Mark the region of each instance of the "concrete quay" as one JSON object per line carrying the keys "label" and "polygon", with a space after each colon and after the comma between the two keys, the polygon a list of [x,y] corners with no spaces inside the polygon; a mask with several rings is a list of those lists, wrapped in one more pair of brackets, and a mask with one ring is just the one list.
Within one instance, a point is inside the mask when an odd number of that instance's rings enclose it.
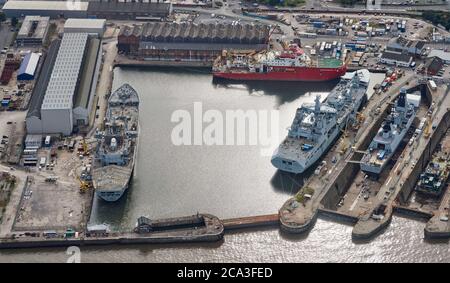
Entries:
{"label": "concrete quay", "polygon": [[[340,159],[328,172],[327,176],[312,176],[303,187],[313,188],[315,192],[311,199],[303,203],[296,202],[295,197],[288,200],[280,210],[280,221],[282,230],[293,233],[302,233],[311,229],[319,216],[333,219],[337,221],[354,225],[352,235],[354,239],[367,239],[375,236],[388,226],[391,221],[393,213],[426,220],[431,219],[424,233],[429,236],[434,235],[441,237],[448,234],[450,227],[447,222],[437,221],[437,217],[428,212],[410,208],[402,205],[411,193],[419,175],[426,166],[436,146],[450,125],[450,115],[448,111],[450,104],[450,99],[447,95],[448,91],[445,85],[440,87],[432,95],[428,88],[415,78],[415,74],[406,74],[386,93],[371,98],[363,111],[367,118],[359,131],[355,133],[350,151],[343,154]],[[402,155],[409,158],[400,158],[385,178],[379,185],[379,190],[367,201],[361,201],[361,195],[352,196],[354,201],[351,206],[341,204],[348,192],[349,188],[361,174],[358,163],[384,118],[388,113],[389,106],[393,103],[401,87],[407,85],[411,89],[425,88],[426,98],[437,105],[432,115],[433,124],[439,123],[427,140],[422,134],[412,147],[406,147]],[[383,218],[375,220],[372,216],[374,212],[379,210],[383,212]],[[446,200],[442,201],[442,211],[448,210],[448,191]],[[393,173],[400,170],[400,174]],[[327,154],[337,154],[332,152]],[[411,160],[411,166],[408,165]]]}
{"label": "concrete quay", "polygon": [[[126,244],[152,244],[175,243],[198,242],[213,242],[221,240],[224,234],[224,227],[219,218],[209,214],[199,214],[202,218],[204,222],[204,226],[196,227],[178,227],[176,222],[184,217],[178,218],[166,219],[160,221],[170,221],[174,222],[173,227],[167,226],[164,230],[160,230],[148,233],[137,233],[129,231],[121,232],[113,232],[106,235],[100,235],[88,236],[83,232],[77,237],[70,237],[66,238],[59,236],[51,238],[46,238],[40,233],[30,231],[26,237],[8,235],[10,236],[0,238],[0,249],[15,248],[55,247],[68,246],[117,245]],[[31,234],[35,234],[34,238]]]}
{"label": "concrete quay", "polygon": [[[416,210],[407,210],[400,206],[396,206],[397,203],[405,203],[414,188],[420,174],[426,167],[436,147],[447,130],[450,126],[450,112],[448,112],[448,106],[450,106],[450,99],[448,96],[448,89],[444,86],[439,89],[437,94],[432,98],[438,106],[432,115],[432,119],[433,123],[438,123],[436,129],[431,133],[431,137],[427,138],[421,135],[416,143],[412,147],[407,146],[401,155],[407,157],[399,159],[394,167],[387,182],[381,187],[376,200],[360,219],[356,224],[352,232],[353,238],[370,238],[378,234],[383,228],[387,227],[391,220],[394,212],[405,214],[419,218],[429,217],[431,216]],[[425,229],[425,235],[436,233],[441,234],[448,226],[446,222],[434,226],[431,224],[427,225],[430,230]],[[377,220],[371,217],[375,210],[380,208],[383,210],[383,219]],[[393,172],[400,172],[398,175]],[[411,166],[408,165],[411,160]]]}
{"label": "concrete quay", "polygon": [[274,227],[279,225],[279,214],[272,214],[268,215],[253,216],[236,218],[221,220],[224,227],[225,231],[248,228],[260,227],[264,226],[267,227],[274,226]]}

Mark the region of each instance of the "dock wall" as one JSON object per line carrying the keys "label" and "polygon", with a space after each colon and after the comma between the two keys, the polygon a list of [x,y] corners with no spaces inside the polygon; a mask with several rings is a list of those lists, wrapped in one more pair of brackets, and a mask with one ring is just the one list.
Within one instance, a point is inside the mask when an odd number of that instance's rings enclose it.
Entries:
{"label": "dock wall", "polygon": [[319,209],[319,216],[322,217],[331,219],[341,223],[354,225],[358,220],[358,217],[356,217],[348,215],[338,212],[334,210],[325,209],[321,208],[323,209]]}
{"label": "dock wall", "polygon": [[[405,204],[413,190],[421,172],[425,169],[435,150],[437,145],[438,145],[443,137],[450,126],[450,113],[446,112],[437,126],[432,133],[432,134],[420,157],[416,163],[411,173],[405,181],[402,187],[398,196],[399,203]],[[426,97],[431,98],[431,94],[429,92],[429,88],[425,88],[424,94],[425,92]]]}
{"label": "dock wall", "polygon": [[240,229],[268,226],[268,227],[273,226],[279,226],[280,222],[278,214],[274,214],[270,215],[266,215],[246,217],[237,218],[221,220],[225,231]]}

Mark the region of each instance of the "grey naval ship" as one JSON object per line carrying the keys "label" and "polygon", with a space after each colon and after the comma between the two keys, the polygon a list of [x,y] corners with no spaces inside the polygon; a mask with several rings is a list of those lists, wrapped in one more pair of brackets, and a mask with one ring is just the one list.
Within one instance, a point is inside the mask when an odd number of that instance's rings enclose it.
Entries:
{"label": "grey naval ship", "polygon": [[415,117],[415,109],[414,105],[408,102],[405,89],[401,89],[400,93],[393,106],[390,113],[383,121],[381,126],[373,140],[371,142],[367,153],[365,153],[361,161],[361,170],[372,175],[379,175],[385,167],[397,149],[400,143],[410,127]]}
{"label": "grey naval ship", "polygon": [[342,76],[340,81],[330,93],[322,104],[318,95],[313,103],[304,103],[301,107],[297,109],[296,114],[287,136],[274,153],[271,159],[272,165],[283,171],[294,173],[302,173],[312,165],[322,156],[345,127],[351,117],[356,114],[365,98],[370,79],[370,71],[363,69]]}
{"label": "grey naval ship", "polygon": [[137,146],[139,130],[138,126],[139,108],[139,100],[138,93],[128,84],[124,84],[111,94],[108,100],[108,104],[103,131],[97,130],[94,137],[98,140],[95,155],[94,168],[92,174],[93,184],[96,194],[105,201],[111,202],[118,201],[128,187],[132,174],[136,158]]}

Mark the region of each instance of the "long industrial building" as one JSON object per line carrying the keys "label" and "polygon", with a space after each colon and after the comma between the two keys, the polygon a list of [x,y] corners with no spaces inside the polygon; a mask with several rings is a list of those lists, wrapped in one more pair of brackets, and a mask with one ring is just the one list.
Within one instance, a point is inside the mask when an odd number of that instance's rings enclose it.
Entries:
{"label": "long industrial building", "polygon": [[53,42],[44,64],[44,68],[37,82],[26,121],[28,134],[59,134],[68,135],[72,133],[74,126],[81,126],[88,125],[94,97],[101,60],[101,45],[98,37],[88,33],[69,33],[64,34],[55,57],[55,48]]}
{"label": "long industrial building", "polygon": [[47,1],[17,0],[9,0],[2,8],[7,17],[21,17],[33,15],[36,16],[46,16],[52,18],[100,18],[126,20],[153,19],[155,18],[160,19],[169,16],[172,12],[172,3],[146,2],[138,1],[134,2],[102,1],[95,1],[91,2],[85,1]]}
{"label": "long industrial building", "polygon": [[46,16],[52,18],[67,18],[71,17],[76,18],[87,18],[88,2],[74,1],[29,1],[11,0],[6,2],[2,9],[6,16],[10,18],[14,17],[18,18],[28,16]]}
{"label": "long industrial building", "polygon": [[150,22],[141,25],[127,26],[122,27],[118,36],[118,48],[119,52],[137,57],[144,60],[176,60],[207,61],[214,60],[222,51],[227,49],[250,50],[260,50],[266,48],[269,40],[270,30],[269,26],[263,25],[210,23],[210,24]]}

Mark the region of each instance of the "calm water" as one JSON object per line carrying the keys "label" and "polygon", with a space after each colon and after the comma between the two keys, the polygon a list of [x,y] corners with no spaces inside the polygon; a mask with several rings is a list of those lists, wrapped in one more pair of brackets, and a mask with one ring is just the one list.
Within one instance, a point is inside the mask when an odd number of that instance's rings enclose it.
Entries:
{"label": "calm water", "polygon": [[[165,217],[192,214],[198,211],[211,213],[223,218],[275,213],[285,200],[296,191],[303,177],[278,173],[270,163],[270,156],[261,155],[260,146],[174,146],[171,141],[171,133],[175,123],[170,122],[172,113],[177,110],[187,110],[193,115],[194,102],[203,102],[203,110],[218,110],[224,114],[226,110],[279,110],[280,139],[284,136],[300,103],[313,100],[316,94],[325,95],[337,82],[321,84],[307,84],[287,83],[279,84],[261,83],[246,85],[213,84],[211,76],[199,70],[190,70],[186,72],[115,69],[114,89],[127,81],[139,92],[141,100],[140,124],[141,130],[138,162],[131,190],[119,203],[107,204],[99,201],[95,202],[91,222],[96,223],[109,223],[114,229],[131,228],[138,216]],[[369,243],[354,243],[351,239],[351,227],[331,222],[320,220],[308,236],[293,237],[281,235],[278,230],[250,231],[228,235],[222,243],[183,246],[179,245],[146,247],[142,246],[87,248],[82,250],[82,261],[91,262],[107,261],[126,262],[159,262],[163,261],[190,262],[230,261],[234,262],[273,261],[281,262],[340,261],[370,262],[379,261],[450,261],[449,243],[427,243],[422,240],[424,223],[395,217],[391,226],[381,235]],[[49,261],[62,262],[66,260],[65,249],[0,251],[0,261]],[[374,75],[371,83],[379,82],[382,76]]]}

